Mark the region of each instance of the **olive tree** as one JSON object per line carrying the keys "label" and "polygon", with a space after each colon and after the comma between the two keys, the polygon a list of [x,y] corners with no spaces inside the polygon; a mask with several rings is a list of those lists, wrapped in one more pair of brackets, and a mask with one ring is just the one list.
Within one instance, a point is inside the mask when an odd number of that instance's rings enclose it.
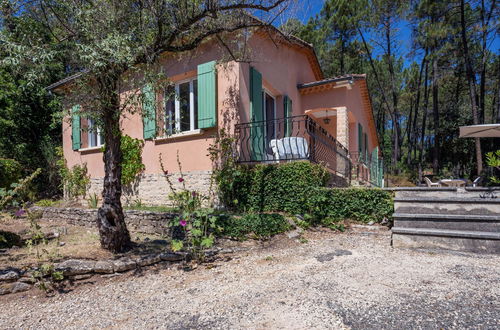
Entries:
{"label": "olive tree", "polygon": [[160,56],[166,52],[175,54],[192,50],[208,39],[223,33],[233,32],[246,28],[263,25],[284,10],[288,0],[42,0],[20,1],[10,0],[13,15],[26,15],[35,22],[40,22],[48,28],[52,37],[45,38],[37,34],[36,30],[28,31],[20,38],[10,38],[7,32],[3,30],[1,42],[9,56],[3,60],[14,64],[29,64],[30,69],[25,76],[35,78],[43,73],[47,64],[61,57],[68,59],[67,68],[81,73],[77,80],[72,86],[72,94],[86,98],[92,109],[92,115],[100,124],[104,138],[104,162],[105,170],[102,206],[98,209],[97,224],[99,229],[101,246],[114,252],[121,252],[131,245],[130,235],[126,227],[121,202],[122,188],[121,184],[122,162],[120,119],[124,111],[133,108],[132,102],[124,102],[121,96],[125,83],[124,76],[150,77]]}

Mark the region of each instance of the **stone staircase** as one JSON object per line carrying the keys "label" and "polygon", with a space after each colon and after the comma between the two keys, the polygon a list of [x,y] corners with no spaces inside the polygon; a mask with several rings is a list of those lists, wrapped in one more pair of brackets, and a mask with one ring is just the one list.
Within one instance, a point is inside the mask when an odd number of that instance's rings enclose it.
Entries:
{"label": "stone staircase", "polygon": [[394,188],[395,194],[395,202],[394,225],[392,229],[392,242],[394,247],[429,248],[441,248],[454,250],[491,253],[500,253],[500,189],[492,193],[498,197],[493,199],[489,194],[486,199],[479,197],[488,192],[485,188],[419,188]]}

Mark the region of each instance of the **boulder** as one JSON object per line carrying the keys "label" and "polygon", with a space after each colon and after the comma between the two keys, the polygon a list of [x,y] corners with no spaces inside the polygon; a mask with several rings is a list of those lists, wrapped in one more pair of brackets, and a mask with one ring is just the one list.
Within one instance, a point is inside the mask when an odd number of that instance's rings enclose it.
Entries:
{"label": "boulder", "polygon": [[187,253],[175,252],[166,252],[160,254],[160,257],[162,261],[181,261],[187,258]]}
{"label": "boulder", "polygon": [[30,289],[31,289],[31,285],[28,284],[23,282],[14,282],[11,288],[11,293],[22,292],[26,291]]}
{"label": "boulder", "polygon": [[71,259],[55,265],[56,271],[62,271],[64,276],[68,276],[84,274],[94,272],[94,267],[96,263],[95,261],[87,260]]}
{"label": "boulder", "polygon": [[159,254],[149,254],[151,255],[146,255],[141,257],[136,260],[137,265],[141,266],[142,267],[150,265],[155,264],[161,261],[161,258]]}
{"label": "boulder", "polygon": [[19,279],[20,275],[18,271],[17,270],[7,269],[8,270],[4,270],[0,271],[0,281],[14,281],[18,279]]}
{"label": "boulder", "polygon": [[116,260],[113,262],[114,266],[114,271],[117,272],[123,272],[129,270],[134,269],[138,266],[137,265],[135,261],[128,258],[121,258],[123,259]]}
{"label": "boulder", "polygon": [[111,261],[97,261],[95,265],[94,266],[94,271],[97,273],[109,274],[114,272],[114,263]]}

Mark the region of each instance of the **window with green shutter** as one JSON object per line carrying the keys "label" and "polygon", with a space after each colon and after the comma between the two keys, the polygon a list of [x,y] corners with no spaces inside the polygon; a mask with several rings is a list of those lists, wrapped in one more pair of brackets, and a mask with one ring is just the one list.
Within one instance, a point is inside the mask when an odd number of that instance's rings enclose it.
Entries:
{"label": "window with green shutter", "polygon": [[285,123],[284,133],[285,131],[285,137],[290,137],[292,132],[292,118],[291,120],[292,114],[292,101],[286,94],[284,97],[284,116],[286,119],[284,125]]}
{"label": "window with green shutter", "polygon": [[81,132],[80,113],[79,115],[80,109],[80,105],[74,105],[72,108],[72,148],[73,150],[77,150],[81,148]]}
{"label": "window with green shutter", "polygon": [[[264,120],[262,89],[262,74],[254,68],[250,66],[250,100],[251,122],[259,122]],[[252,160],[259,161],[264,159],[265,151],[265,146],[264,125],[252,125],[250,130],[251,144],[251,149]]]}
{"label": "window with green shutter", "polygon": [[358,151],[360,160],[362,160],[363,150],[363,129],[361,124],[359,122],[358,124]]}
{"label": "window with green shutter", "polygon": [[144,139],[153,139],[156,135],[156,100],[155,93],[154,89],[152,85],[147,85],[142,88],[143,98],[143,102],[142,106],[143,114],[143,135]]}
{"label": "window with green shutter", "polygon": [[198,103],[198,128],[208,128],[216,126],[217,104],[217,93],[215,61],[210,62],[198,65],[198,78],[197,85],[198,91],[197,95]]}

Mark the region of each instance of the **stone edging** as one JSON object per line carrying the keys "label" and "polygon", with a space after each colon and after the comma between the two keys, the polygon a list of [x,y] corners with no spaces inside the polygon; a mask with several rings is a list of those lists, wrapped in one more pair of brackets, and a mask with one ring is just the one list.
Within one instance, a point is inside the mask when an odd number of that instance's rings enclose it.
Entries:
{"label": "stone edging", "polygon": [[[134,258],[125,257],[114,260],[100,260],[76,259],[70,259],[54,265],[55,270],[63,273],[64,279],[74,280],[75,281],[87,279],[97,274],[111,276],[116,273],[120,273],[164,262],[167,263],[178,262],[189,259],[188,253],[174,252],[162,252],[164,253],[150,254]],[[36,268],[28,270],[22,270],[14,268],[0,269],[0,295],[26,291],[32,288],[35,283],[31,273],[38,270]]]}

